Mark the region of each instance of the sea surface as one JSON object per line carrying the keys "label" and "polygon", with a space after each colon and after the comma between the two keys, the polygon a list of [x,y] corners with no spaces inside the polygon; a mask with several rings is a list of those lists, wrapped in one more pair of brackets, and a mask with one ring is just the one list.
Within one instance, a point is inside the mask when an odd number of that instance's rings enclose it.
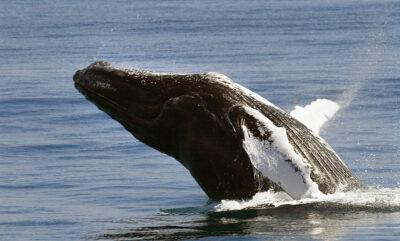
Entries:
{"label": "sea surface", "polygon": [[[181,239],[228,240],[400,240],[400,2],[382,0],[282,1],[241,0],[237,1],[176,1],[34,0],[0,0],[0,240],[177,240]],[[86,100],[74,87],[72,77],[75,71],[97,60],[106,60],[114,66],[173,72],[219,72],[264,97],[289,113],[297,105],[304,106],[319,98],[325,98],[340,104],[341,108],[330,122],[324,126],[320,133],[361,181],[368,186],[367,190],[333,194],[323,199],[292,200],[283,193],[259,193],[251,201],[227,200],[212,203],[184,167],[175,160],[148,147],[136,140],[119,124]]]}

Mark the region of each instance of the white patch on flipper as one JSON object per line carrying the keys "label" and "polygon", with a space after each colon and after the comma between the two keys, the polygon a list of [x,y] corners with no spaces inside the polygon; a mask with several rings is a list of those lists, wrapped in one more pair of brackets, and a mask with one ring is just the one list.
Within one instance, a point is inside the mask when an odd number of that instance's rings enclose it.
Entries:
{"label": "white patch on flipper", "polygon": [[323,125],[331,119],[340,108],[339,104],[333,101],[326,99],[318,99],[313,101],[308,105],[304,107],[299,106],[295,106],[294,110],[290,112],[290,115],[300,121],[315,133],[318,134]]}
{"label": "white patch on flipper", "polygon": [[310,178],[310,168],[305,160],[294,151],[294,149],[289,142],[285,129],[280,127],[275,126],[272,122],[258,111],[248,107],[244,107],[245,111],[256,119],[263,127],[258,130],[264,135],[266,130],[270,131],[270,136],[268,140],[261,140],[257,138],[249,131],[245,125],[242,125],[242,129],[244,134],[243,146],[248,155],[253,166],[265,176],[278,185],[294,199],[298,199],[310,197],[317,197],[323,195],[319,190],[317,184]]}
{"label": "white patch on flipper", "polygon": [[[294,110],[290,112],[290,115],[298,120],[308,127],[312,131],[311,133],[334,155],[341,161],[344,166],[346,166],[345,164],[328,143],[323,139],[319,136],[319,132],[324,125],[340,110],[341,106],[337,103],[333,101],[326,99],[317,99],[304,107],[299,106],[295,106]],[[350,179],[355,178],[354,176]]]}

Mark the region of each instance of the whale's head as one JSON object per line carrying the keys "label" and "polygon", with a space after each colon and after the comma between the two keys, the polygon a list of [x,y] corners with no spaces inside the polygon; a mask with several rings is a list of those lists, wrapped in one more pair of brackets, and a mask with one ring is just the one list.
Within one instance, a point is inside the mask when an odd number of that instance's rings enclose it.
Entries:
{"label": "whale's head", "polygon": [[[230,107],[230,103],[225,100],[229,93],[210,83],[210,74],[193,74],[185,75],[162,73],[131,69],[112,68],[108,62],[98,61],[83,69],[76,72],[73,78],[77,89],[100,109],[118,121],[138,139],[154,148],[177,158],[181,156],[182,142],[195,141],[204,142],[203,145],[211,145],[209,133],[215,136],[220,136],[224,133],[215,134],[221,130],[227,125],[224,110]],[[215,130],[209,130],[211,126],[215,126]]]}
{"label": "whale's head", "polygon": [[251,197],[260,187],[260,179],[256,174],[242,146],[242,136],[240,124],[237,120],[237,111],[232,111],[239,100],[240,95],[233,94],[229,79],[222,75],[213,73],[180,75],[129,69],[122,69],[111,67],[107,62],[95,62],[86,68],[76,72],[74,76],[75,86],[84,96],[98,107],[120,123],[139,140],[152,147],[175,158],[186,167],[211,199]]}

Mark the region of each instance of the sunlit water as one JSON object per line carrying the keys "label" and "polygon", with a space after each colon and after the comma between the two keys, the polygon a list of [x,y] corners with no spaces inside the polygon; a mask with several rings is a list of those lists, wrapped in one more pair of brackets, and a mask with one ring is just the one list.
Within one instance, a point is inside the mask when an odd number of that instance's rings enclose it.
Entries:
{"label": "sunlit water", "polygon": [[[265,240],[288,239],[349,240],[396,240],[400,235],[400,16],[400,3],[396,1],[131,1],[27,1],[0,1],[0,240],[153,239],[253,239]],[[118,124],[87,101],[74,89],[72,76],[75,71],[101,58],[116,66],[141,68],[173,72],[221,72],[289,112],[297,105],[305,106],[318,98],[326,98],[339,103],[342,107],[320,133],[350,168],[368,188],[350,193],[339,193],[315,199],[292,200],[284,193],[259,193],[251,201],[229,200],[217,203],[209,201],[190,175],[178,162],[141,144]]]}

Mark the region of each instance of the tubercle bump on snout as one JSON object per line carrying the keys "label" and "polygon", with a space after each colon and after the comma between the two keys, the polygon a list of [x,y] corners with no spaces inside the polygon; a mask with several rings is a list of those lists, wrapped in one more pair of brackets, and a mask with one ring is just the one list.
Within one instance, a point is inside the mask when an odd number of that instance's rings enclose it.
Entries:
{"label": "tubercle bump on snout", "polygon": [[104,61],[96,61],[88,66],[88,67],[76,71],[73,77],[74,82],[77,83],[81,82],[82,85],[85,81],[90,83],[94,81],[92,80],[109,80],[113,79],[126,80],[128,74],[127,72],[120,69],[115,68],[111,67],[111,63]]}
{"label": "tubercle bump on snout", "polygon": [[80,76],[81,70],[77,70],[73,76],[74,83],[75,81],[76,83],[79,79],[78,78],[79,74]]}
{"label": "tubercle bump on snout", "polygon": [[108,62],[106,61],[105,61],[97,61],[89,65],[89,67],[99,66],[108,67],[112,65]]}

